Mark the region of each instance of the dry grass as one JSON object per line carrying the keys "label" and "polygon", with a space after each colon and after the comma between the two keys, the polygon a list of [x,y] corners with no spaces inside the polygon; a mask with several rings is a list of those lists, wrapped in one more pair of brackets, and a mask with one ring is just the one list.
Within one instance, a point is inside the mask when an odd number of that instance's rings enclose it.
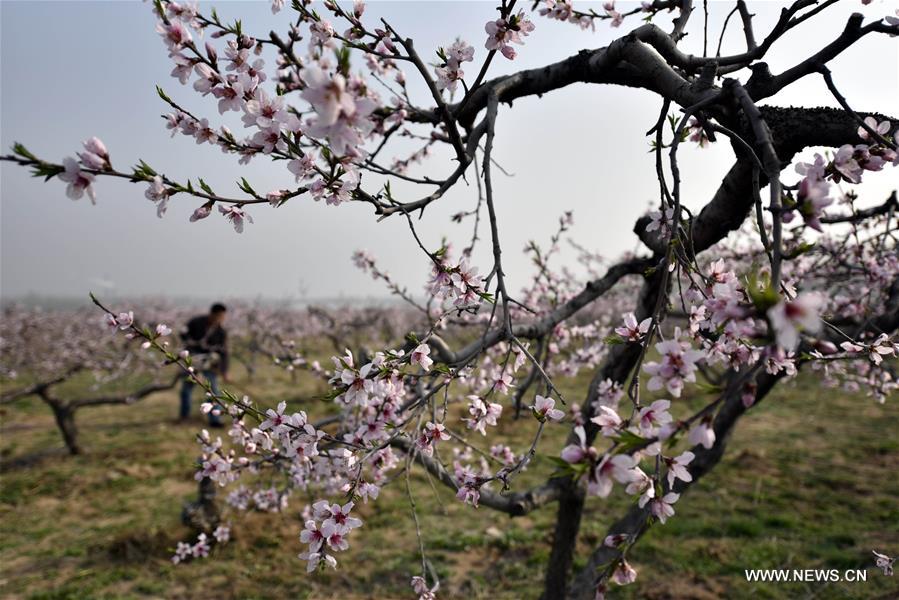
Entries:
{"label": "dry grass", "polygon": [[[67,457],[47,409],[32,399],[6,408],[2,420],[2,485],[0,489],[0,595],[6,598],[409,598],[409,579],[418,567],[417,545],[403,485],[388,486],[377,502],[360,508],[364,524],[336,572],[307,577],[299,559],[302,498],[294,497],[286,513],[233,516],[235,541],[215,550],[213,558],[175,567],[168,561],[175,543],[190,533],[180,524],[181,505],[194,496],[193,465],[197,452],[194,436],[201,423],[175,425],[176,393],[158,394],[135,406],[88,409],[77,414],[85,455]],[[723,464],[677,504],[678,517],[651,531],[635,550],[632,559],[640,574],[637,584],[619,591],[626,598],[899,598],[899,579],[882,577],[873,567],[871,549],[899,553],[899,416],[893,402],[878,406],[865,397],[816,388],[809,379],[778,391],[743,419]],[[430,557],[442,575],[442,598],[537,598],[548,552],[555,507],[518,519],[461,506],[447,489],[434,489],[420,473],[412,479]],[[868,568],[868,584],[747,584],[743,568]],[[617,493],[607,502],[589,502],[579,549],[583,556],[630,500]],[[314,394],[316,385],[304,379],[297,384],[266,370],[255,382],[237,382],[272,399]],[[497,437],[522,445],[527,435],[504,417]],[[537,480],[551,469],[549,461],[540,457],[519,483]],[[556,451],[566,429],[554,426],[540,450]],[[563,389],[575,399],[581,380]]]}

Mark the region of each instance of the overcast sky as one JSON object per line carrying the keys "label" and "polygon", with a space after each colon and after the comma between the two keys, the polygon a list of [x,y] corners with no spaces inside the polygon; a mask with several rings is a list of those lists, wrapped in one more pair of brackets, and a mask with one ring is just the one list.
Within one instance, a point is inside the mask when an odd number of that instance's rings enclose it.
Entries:
{"label": "overcast sky", "polygon": [[[281,208],[249,207],[255,222],[240,236],[218,215],[192,225],[187,218],[200,203],[183,195],[176,196],[163,220],[143,194],[146,186],[102,179],[97,181],[98,205],[67,199],[63,182],[33,180],[24,169],[3,162],[0,213],[2,240],[0,292],[5,300],[31,293],[47,296],[84,297],[89,290],[124,296],[313,298],[384,296],[384,289],[352,266],[351,252],[366,248],[400,281],[417,293],[428,275],[427,260],[415,252],[405,221],[395,218],[378,223],[367,205],[352,203],[333,208],[300,196]],[[220,119],[211,96],[205,100],[170,76],[171,64],[156,32],[149,4],[135,2],[0,2],[2,66],[0,138],[4,151],[16,140],[44,159],[58,161],[80,149],[80,142],[95,134],[108,145],[114,166],[123,169],[142,159],[178,181],[201,176],[222,194],[238,195],[232,182],[245,175],[258,191],[290,187],[294,180],[282,167],[258,158],[243,168],[234,157],[180,135],[172,139],[159,116],[167,108],[154,93],[158,83],[180,104],[238,132],[233,113]],[[525,284],[532,271],[522,249],[529,238],[545,244],[563,211],[574,210],[578,242],[610,258],[637,247],[631,226],[658,195],[646,133],[655,121],[660,102],[650,93],[616,87],[578,85],[500,108],[495,156],[512,177],[497,174],[496,191],[505,265],[513,290]],[[483,24],[496,13],[492,2],[371,2],[365,16],[369,23],[384,15],[399,32],[412,37],[425,58],[460,36],[476,47],[475,66],[466,66],[472,77],[485,57]],[[836,81],[857,109],[896,113],[899,84],[896,40],[872,34],[830,64]],[[558,61],[584,48],[600,47],[641,23],[632,19],[617,31],[599,22],[596,34],[534,16],[536,28],[516,60],[495,59],[491,76]],[[767,60],[776,74],[838,36],[850,12],[859,11],[872,18],[895,13],[897,2],[845,0],[775,44]],[[705,150],[685,147],[681,161],[686,206],[699,209],[708,199],[732,161],[727,144]],[[475,206],[476,190],[463,184],[428,210],[420,229],[426,243],[435,249],[445,234],[461,249],[470,237],[470,224],[449,224],[448,215]],[[203,2],[203,13],[213,4],[224,19],[242,18],[245,31],[265,36],[270,29],[285,30],[292,11],[271,15],[267,2]],[[836,106],[819,77],[810,77],[767,102],[781,105]],[[764,37],[784,3],[751,1],[758,39]],[[872,203],[881,201],[894,180],[888,173],[866,176]],[[686,49],[701,52],[702,10],[694,12]],[[712,1],[709,22],[715,37],[732,3]],[[451,168],[440,153],[417,172],[439,177]],[[742,51],[742,31],[732,22],[724,53]],[[485,272],[491,265],[486,243],[473,261]],[[399,198],[414,199],[421,191],[402,185],[393,189]],[[659,16],[655,21],[668,29],[670,18]]]}

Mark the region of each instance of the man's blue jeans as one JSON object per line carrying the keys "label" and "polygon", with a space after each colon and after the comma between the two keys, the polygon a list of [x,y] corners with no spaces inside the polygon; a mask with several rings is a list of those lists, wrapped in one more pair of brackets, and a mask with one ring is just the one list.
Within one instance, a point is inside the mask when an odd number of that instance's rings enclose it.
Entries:
{"label": "man's blue jeans", "polygon": [[[193,390],[196,384],[190,377],[186,377],[183,382],[180,394],[180,418],[185,419],[190,415],[191,407],[191,398]],[[211,371],[203,371],[202,374],[209,382],[213,393],[218,396],[220,392],[217,383],[217,377],[215,372]],[[221,423],[220,417],[210,412],[208,416],[210,425],[217,425]],[[217,408],[221,408],[216,405]]]}

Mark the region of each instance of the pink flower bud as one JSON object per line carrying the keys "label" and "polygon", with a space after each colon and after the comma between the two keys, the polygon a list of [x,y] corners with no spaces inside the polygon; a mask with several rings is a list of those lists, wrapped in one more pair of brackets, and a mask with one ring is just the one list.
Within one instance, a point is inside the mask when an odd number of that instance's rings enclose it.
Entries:
{"label": "pink flower bud", "polygon": [[98,138],[94,136],[83,142],[83,145],[86,150],[104,159],[108,159],[108,152],[103,142]]}

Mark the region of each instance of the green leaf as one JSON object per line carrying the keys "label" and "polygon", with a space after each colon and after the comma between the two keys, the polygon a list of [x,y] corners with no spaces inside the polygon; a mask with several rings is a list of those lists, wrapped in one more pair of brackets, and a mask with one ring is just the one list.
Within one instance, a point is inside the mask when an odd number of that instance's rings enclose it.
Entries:
{"label": "green leaf", "polygon": [[644,446],[648,443],[648,440],[628,430],[623,430],[617,437],[618,444],[615,449],[616,454],[625,453],[633,449]]}
{"label": "green leaf", "polygon": [[12,147],[13,153],[27,159],[31,160],[38,161],[39,159],[29,151],[28,151],[26,147],[20,143],[15,142]]}
{"label": "green leaf", "polygon": [[747,284],[746,289],[749,296],[755,307],[762,312],[776,305],[780,300],[780,296],[771,284],[770,279],[767,275],[763,278],[759,278],[759,274],[756,270],[752,270],[747,277]]}
{"label": "green leaf", "polygon": [[133,173],[134,179],[139,180],[144,180],[153,178],[157,175],[156,171],[149,166],[142,158],[139,162],[139,164],[133,167]]}
{"label": "green leaf", "polygon": [[200,186],[207,194],[211,195],[215,195],[212,189],[202,178],[198,178],[198,181]]}
{"label": "green leaf", "polygon": [[556,477],[571,476],[576,479],[578,479],[586,473],[590,466],[587,462],[573,464],[569,463],[558,456],[544,455],[545,458],[555,465],[556,468],[550,477]]}
{"label": "green leaf", "polygon": [[171,100],[166,94],[162,88],[158,85],[157,84],[156,89],[157,93],[162,100],[168,103],[169,103],[173,102]]}
{"label": "green leaf", "polygon": [[558,456],[550,455],[546,455],[545,458],[558,467],[563,468],[568,466],[571,464]]}
{"label": "green leaf", "polygon": [[695,386],[702,391],[708,393],[718,393],[723,391],[722,386],[713,384],[706,382],[700,381],[695,382]]}
{"label": "green leaf", "polygon": [[440,363],[436,363],[432,365],[431,370],[439,373],[445,375],[451,375],[452,373],[450,369],[446,364]]}
{"label": "green leaf", "polygon": [[480,297],[487,302],[491,304],[495,304],[495,299],[493,295],[489,293],[485,292],[476,292],[479,297]]}
{"label": "green leaf", "polygon": [[242,191],[255,197],[257,194],[249,183],[243,176],[239,182],[238,181],[238,186]]}
{"label": "green leaf", "polygon": [[344,45],[335,50],[335,56],[337,60],[338,72],[346,76],[348,76],[350,72],[350,49],[348,46]]}
{"label": "green leaf", "polygon": [[65,171],[65,169],[60,165],[56,165],[48,163],[39,162],[31,167],[32,176],[37,177],[44,177],[46,181],[56,176]]}

